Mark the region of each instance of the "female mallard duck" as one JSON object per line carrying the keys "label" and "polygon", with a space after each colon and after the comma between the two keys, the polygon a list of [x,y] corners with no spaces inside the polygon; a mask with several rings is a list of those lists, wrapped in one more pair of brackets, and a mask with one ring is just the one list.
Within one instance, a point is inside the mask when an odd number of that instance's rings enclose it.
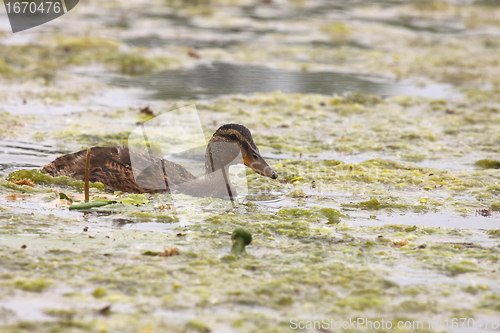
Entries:
{"label": "female mallard duck", "polygon": [[[228,170],[230,165],[242,163],[261,175],[276,179],[278,176],[261,156],[249,130],[245,126],[237,124],[227,124],[220,127],[214,134],[207,145],[205,157],[205,179],[198,179],[187,170],[179,164],[146,154],[135,152],[123,146],[105,147],[95,147],[90,149],[90,181],[104,183],[110,190],[137,193],[148,193],[177,192],[199,197],[212,197],[232,199],[237,195],[235,190],[228,178]],[[53,176],[67,176],[84,180],[87,149],[78,152],[62,156],[43,167],[44,171]]]}

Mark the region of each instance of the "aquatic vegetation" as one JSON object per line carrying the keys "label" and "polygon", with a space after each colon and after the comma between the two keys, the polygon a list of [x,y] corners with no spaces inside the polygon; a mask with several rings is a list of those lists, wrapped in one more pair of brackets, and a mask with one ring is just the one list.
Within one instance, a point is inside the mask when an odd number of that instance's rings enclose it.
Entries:
{"label": "aquatic vegetation", "polygon": [[233,231],[233,232],[231,236],[231,241],[232,239],[233,243],[231,250],[231,254],[237,257],[241,254],[245,254],[246,252],[245,247],[251,243],[252,241],[252,237],[251,233],[247,230],[243,228],[238,228]]}
{"label": "aquatic vegetation", "polygon": [[150,74],[156,71],[163,70],[182,65],[182,61],[177,58],[160,58],[158,57],[154,58],[148,57],[139,51],[138,49],[132,53],[122,53],[110,58],[106,60],[106,63],[117,69],[120,73],[130,75],[145,75]]}
{"label": "aquatic vegetation", "polygon": [[14,284],[16,288],[18,288],[26,291],[37,292],[41,292],[52,285],[52,281],[51,280],[41,279],[18,279],[20,280],[16,280]]}
{"label": "aquatic vegetation", "polygon": [[489,293],[483,297],[483,300],[479,303],[479,307],[484,308],[486,308],[497,311],[500,310],[500,296],[499,294],[495,294]]}
{"label": "aquatic vegetation", "polygon": [[92,292],[92,295],[96,298],[101,298],[107,295],[108,292],[107,292],[105,288],[99,287]]}
{"label": "aquatic vegetation", "polygon": [[[214,131],[221,122],[244,122],[255,134],[255,141],[283,182],[272,181],[254,173],[247,173],[248,196],[235,204],[213,199],[161,194],[138,196],[110,192],[95,182],[91,192],[96,202],[115,202],[83,212],[68,209],[70,202],[81,203],[83,182],[64,177],[51,177],[16,161],[5,165],[0,183],[0,301],[0,320],[8,318],[10,324],[2,324],[2,332],[40,331],[45,332],[205,332],[231,329],[243,332],[289,332],[291,318],[313,319],[325,315],[335,321],[354,316],[391,321],[454,318],[492,318],[499,308],[499,230],[445,228],[441,225],[477,228],[480,223],[495,228],[500,208],[497,162],[500,118],[498,40],[481,32],[498,28],[498,7],[438,1],[351,5],[331,16],[330,4],[293,1],[287,4],[225,0],[153,3],[146,9],[121,0],[97,4],[103,14],[110,13],[101,29],[113,39],[84,34],[77,23],[61,33],[20,45],[0,39],[0,76],[10,85],[0,95],[4,112],[0,114],[0,137],[5,140],[41,143],[31,153],[44,157],[94,145],[125,143],[131,130],[153,115],[138,116],[138,108],[101,104],[97,97],[110,86],[74,80],[75,72],[86,71],[88,65],[127,75],[142,75],[216,61],[274,66],[292,71],[331,71],[380,76],[381,81],[404,85],[406,79],[415,79],[420,87],[434,92],[432,81],[457,83],[460,87],[445,97],[381,96],[357,91],[341,95],[262,93],[195,100],[206,132]],[[78,103],[84,111],[53,115],[53,127],[46,129],[46,116],[13,116],[21,103],[63,108]],[[28,297],[46,307],[28,309],[45,320],[24,321],[8,304]],[[230,248],[241,247],[241,239],[232,243],[231,234],[242,227],[252,234],[251,255],[228,254]],[[150,105],[156,116],[194,101],[170,100],[154,101],[160,94],[137,104]],[[167,21],[176,21],[163,33],[145,37],[141,28],[130,38],[130,26],[142,26],[146,35]],[[204,41],[190,55],[191,43],[199,43],[195,37],[187,45],[174,45],[187,34],[197,37],[202,29]],[[148,142],[154,151],[169,151],[169,143]],[[56,150],[41,146],[55,143]],[[303,20],[312,12],[315,20]],[[362,82],[371,91],[369,79]],[[154,47],[135,47],[151,43]]]}
{"label": "aquatic vegetation", "polygon": [[500,229],[495,229],[493,230],[488,230],[487,233],[489,235],[492,237],[500,237]]}
{"label": "aquatic vegetation", "polygon": [[[151,302],[163,309],[182,312],[194,306],[202,313],[198,318],[209,328],[218,327],[208,318],[228,304],[274,311],[289,317],[297,304],[309,304],[308,314],[329,311],[346,315],[355,311],[383,316],[389,305],[396,316],[429,311],[441,314],[445,306],[450,312],[463,310],[454,297],[474,296],[479,304],[484,291],[431,283],[425,288],[400,285],[406,273],[393,269],[398,262],[418,272],[430,270],[438,276],[459,277],[464,275],[479,276],[487,281],[494,278],[499,252],[497,247],[463,243],[472,233],[462,230],[398,224],[410,212],[436,211],[473,215],[479,209],[490,209],[495,215],[498,189],[495,170],[449,170],[445,167],[423,167],[430,157],[436,162],[455,158],[451,149],[445,149],[458,134],[436,135],[455,121],[480,144],[488,142],[489,130],[474,132],[473,127],[488,122],[480,116],[472,123],[465,119],[468,113],[462,109],[447,115],[448,102],[403,97],[387,99],[367,95],[331,96],[270,93],[204,102],[200,108],[203,112],[248,120],[256,134],[256,141],[284,182],[270,181],[254,173],[247,174],[249,200],[282,200],[268,206],[258,201],[226,206],[221,200],[162,194],[139,196],[110,193],[98,185],[93,190],[104,202],[120,201],[85,212],[87,221],[75,209],[68,212],[67,205],[52,209],[52,214],[70,213],[73,219],[44,217],[36,210],[19,215],[8,201],[2,202],[1,217],[8,217],[0,227],[0,233],[12,246],[0,251],[1,265],[15,271],[20,258],[28,264],[39,267],[35,275],[19,274],[18,280],[42,279],[53,282],[38,293],[48,294],[63,281],[76,291],[83,285],[90,287],[85,295],[66,296],[72,301],[99,300],[118,304]],[[8,175],[9,180],[31,179],[36,186],[20,185],[1,179],[0,185],[5,194],[32,194],[12,201],[34,205],[61,198],[51,192],[58,189],[76,202],[84,182],[63,178],[53,178],[37,170],[19,170]],[[103,133],[83,122],[56,134],[78,144],[127,139],[127,126]],[[252,256],[227,255],[231,244],[230,235],[237,228],[246,228],[252,235]],[[44,259],[37,262],[28,251],[45,246],[45,238],[55,242],[51,225],[63,230],[79,230],[77,234],[67,233],[44,253]],[[404,117],[407,108],[417,109],[441,129],[420,128],[417,119]],[[377,224],[379,216],[395,215],[394,222],[376,227],[353,227],[351,221],[359,222],[362,215]],[[262,323],[237,313],[226,319],[237,324],[244,321],[245,330],[258,330]],[[336,127],[319,135],[320,126],[310,115],[311,111],[321,113],[322,121],[331,120]],[[347,151],[362,151],[380,154],[353,161]],[[120,110],[118,119],[137,119],[135,110]],[[171,244],[180,251],[164,260],[165,244]],[[285,113],[292,127],[279,127],[285,120],[264,115]],[[165,228],[163,233],[138,231],[151,224]],[[496,230],[477,233],[486,239],[495,240],[498,236]],[[73,320],[53,314],[67,324],[85,315],[77,308]],[[17,235],[23,234],[44,235],[27,243]],[[185,329],[186,321],[182,323],[166,325],[174,332]],[[427,156],[422,162],[403,162],[419,154]],[[92,113],[92,123],[103,121],[104,115]],[[111,318],[125,318],[119,310],[111,309]],[[352,136],[356,139],[341,139],[337,128],[345,128],[344,136]],[[266,327],[282,325],[266,317]],[[394,120],[401,129],[392,129],[389,118]],[[115,228],[99,229],[101,223],[111,224]],[[408,302],[408,295],[426,301]],[[22,288],[0,283],[0,288]],[[260,124],[261,115],[266,117],[267,125]],[[344,150],[338,154],[338,139]],[[16,252],[23,244],[28,246],[21,252]],[[442,244],[451,239],[458,244]],[[85,321],[91,328],[98,323]],[[137,312],[147,311],[138,305]],[[272,155],[278,149],[282,155]]]}
{"label": "aquatic vegetation", "polygon": [[475,162],[474,165],[479,168],[486,169],[500,169],[500,161],[495,160],[483,159]]}
{"label": "aquatic vegetation", "polygon": [[78,204],[73,204],[69,206],[69,210],[87,210],[96,207],[100,207],[115,203],[117,202],[115,201],[107,201],[103,202],[89,202]]}
{"label": "aquatic vegetation", "polygon": [[[345,207],[360,207],[366,209],[371,209],[376,210],[391,207],[391,205],[387,203],[380,203],[375,197],[371,197],[370,200],[361,202],[356,205],[357,204],[344,204]],[[399,208],[405,207],[403,206],[399,206]]]}
{"label": "aquatic vegetation", "polygon": [[3,45],[0,49],[0,75],[10,79],[29,78],[41,78],[50,83],[55,80],[59,71],[69,66],[80,66],[95,63],[101,63],[124,74],[135,75],[149,74],[154,71],[166,70],[177,67],[182,63],[181,59],[173,57],[154,57],[146,55],[143,49],[135,48],[127,52],[123,51],[120,47],[121,43],[119,41],[96,36],[76,36],[56,35],[55,37],[47,38],[41,43],[36,43],[24,45]]}
{"label": "aquatic vegetation", "polygon": [[8,76],[12,74],[13,73],[13,69],[8,65],[6,64],[5,59],[0,59],[0,74],[4,76]]}
{"label": "aquatic vegetation", "polygon": [[452,263],[445,265],[444,270],[448,272],[448,274],[454,276],[465,273],[472,272],[477,272],[481,270],[472,262],[466,261],[462,261],[457,263]]}
{"label": "aquatic vegetation", "polygon": [[384,300],[380,299],[375,296],[368,293],[362,296],[356,296],[345,298],[336,302],[335,306],[336,305],[342,308],[346,308],[346,310],[355,311],[360,311],[373,308],[379,308],[385,305],[386,302]]}
{"label": "aquatic vegetation", "polygon": [[[7,176],[7,180],[12,181],[19,181],[23,179],[28,179],[32,180],[35,184],[44,185],[54,185],[66,187],[72,187],[78,189],[84,189],[84,181],[78,180],[65,176],[53,177],[38,169],[32,169],[30,170],[21,170],[15,171],[11,173]],[[96,189],[103,191],[107,189],[102,183],[98,182],[90,183],[90,187]]]}
{"label": "aquatic vegetation", "polygon": [[116,201],[127,205],[133,205],[135,206],[147,204],[149,200],[146,194],[129,194],[125,197]]}
{"label": "aquatic vegetation", "polygon": [[24,116],[14,115],[7,112],[0,111],[0,138],[12,137],[16,137],[22,134],[25,130],[25,128],[31,124],[34,118],[30,116]]}
{"label": "aquatic vegetation", "polygon": [[321,31],[329,35],[333,42],[344,42],[348,40],[352,35],[352,31],[353,29],[348,25],[344,23],[340,22],[334,22],[336,23],[332,23],[326,24],[321,27]]}

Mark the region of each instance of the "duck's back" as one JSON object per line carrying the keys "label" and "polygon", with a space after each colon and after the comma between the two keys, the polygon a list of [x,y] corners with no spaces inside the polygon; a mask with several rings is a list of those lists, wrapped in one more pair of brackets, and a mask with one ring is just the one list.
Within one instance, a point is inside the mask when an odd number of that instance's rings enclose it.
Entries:
{"label": "duck's back", "polygon": [[[127,147],[119,146],[112,147],[95,147],[90,149],[90,182],[100,181],[112,190],[135,193],[157,193],[175,190],[180,183],[196,179],[190,172],[180,165],[157,157],[130,151]],[[78,152],[61,156],[43,167],[44,171],[53,176],[68,176],[77,179],[84,180],[87,150],[82,150]]]}

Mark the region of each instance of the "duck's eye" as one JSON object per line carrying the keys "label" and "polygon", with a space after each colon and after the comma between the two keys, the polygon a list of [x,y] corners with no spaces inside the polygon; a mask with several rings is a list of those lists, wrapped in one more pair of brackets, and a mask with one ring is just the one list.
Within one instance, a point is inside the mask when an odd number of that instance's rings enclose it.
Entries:
{"label": "duck's eye", "polygon": [[236,134],[230,134],[230,138],[236,140],[237,138]]}

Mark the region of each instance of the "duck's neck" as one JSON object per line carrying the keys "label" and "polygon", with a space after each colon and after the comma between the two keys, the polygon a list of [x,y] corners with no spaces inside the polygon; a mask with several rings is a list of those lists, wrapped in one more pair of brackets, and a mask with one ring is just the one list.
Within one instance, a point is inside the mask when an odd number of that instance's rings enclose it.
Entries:
{"label": "duck's neck", "polygon": [[236,191],[229,179],[229,166],[222,167],[214,172],[206,172],[205,178],[187,182],[180,185],[177,191],[186,194],[199,197],[211,197],[234,200],[237,195]]}
{"label": "duck's neck", "polygon": [[212,174],[216,175],[220,172],[215,172],[222,168],[226,168],[226,172],[228,170],[228,166],[221,167],[220,165],[216,165],[217,161],[218,162],[210,152],[207,148],[207,150],[205,158],[205,174],[206,178],[210,178]]}
{"label": "duck's neck", "polygon": [[237,196],[236,191],[230,181],[229,176],[229,166],[225,166],[213,172],[206,173],[205,179],[207,185],[212,187],[217,193],[222,195],[216,197],[222,197],[233,200]]}
{"label": "duck's neck", "polygon": [[200,197],[214,197],[233,200],[237,194],[229,179],[229,166],[224,159],[224,154],[220,155],[221,147],[214,144],[208,143],[205,158],[205,178],[183,184],[179,187],[178,191],[182,193]]}

